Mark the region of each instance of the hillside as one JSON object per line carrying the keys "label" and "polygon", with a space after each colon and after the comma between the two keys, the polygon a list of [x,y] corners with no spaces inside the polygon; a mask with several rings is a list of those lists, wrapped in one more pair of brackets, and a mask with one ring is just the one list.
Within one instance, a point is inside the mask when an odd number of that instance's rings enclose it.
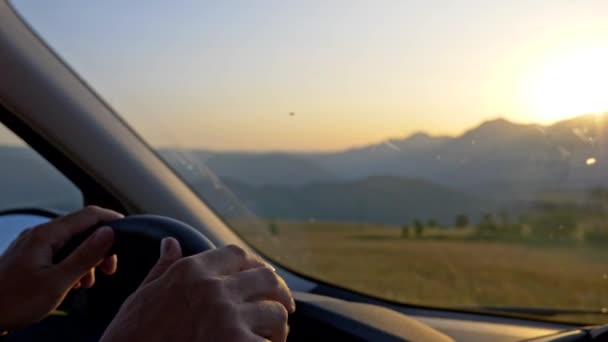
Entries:
{"label": "hillside", "polygon": [[[534,199],[539,192],[580,191],[599,185],[608,186],[605,174],[608,170],[608,148],[604,145],[608,138],[608,132],[604,126],[605,116],[585,115],[546,126],[531,124],[517,124],[504,119],[497,119],[484,122],[456,137],[434,136],[421,132],[402,139],[391,139],[378,143],[333,153],[228,153],[199,150],[187,151],[189,158],[223,178],[233,179],[249,185],[284,185],[295,186],[322,182],[351,181],[382,175],[424,179],[482,197],[491,197],[507,201]],[[590,158],[595,158],[596,163],[592,166],[585,163]],[[171,156],[171,151],[165,151],[166,155]]]}
{"label": "hillside", "polygon": [[[377,174],[424,178],[448,186],[485,196],[531,198],[539,191],[567,191],[608,184],[604,175],[608,168],[607,148],[602,143],[608,140],[608,131],[603,128],[604,116],[588,115],[546,126],[517,124],[501,119],[485,122],[457,137],[427,137],[422,145],[409,143],[412,137],[401,140],[391,140],[391,144],[400,147],[396,149],[383,143],[332,154],[313,155],[309,157],[326,169],[347,179],[357,179]],[[591,166],[586,164],[587,158],[595,158],[596,163]]]}
{"label": "hillside", "polygon": [[[340,221],[409,224],[415,219],[426,220],[433,219],[446,224],[452,223],[456,215],[465,213],[473,218],[478,218],[482,213],[493,210],[492,204],[474,197],[424,180],[390,176],[373,176],[362,180],[324,183],[314,183],[295,187],[275,185],[251,186],[235,180],[224,179],[225,186],[219,186],[215,183],[201,179],[193,187],[218,211],[227,216],[241,216],[248,210],[259,216],[269,218],[282,218],[306,220],[335,220]],[[235,208],[234,196],[240,200],[241,208]]]}
{"label": "hillside", "polygon": [[[227,153],[202,150],[179,150],[164,149],[159,152],[185,180],[199,189],[203,198],[213,203],[221,212],[233,215],[244,208],[233,205],[237,196],[246,208],[265,217],[307,218],[402,223],[417,217],[421,219],[434,218],[445,222],[461,212],[474,216],[494,206],[509,210],[525,207],[547,194],[575,196],[593,187],[607,185],[608,159],[608,131],[604,126],[606,116],[587,115],[559,122],[549,126],[519,124],[500,119],[485,122],[456,137],[436,137],[420,132],[403,139],[390,139],[383,142],[335,153]],[[68,207],[79,195],[64,191],[67,182],[28,149],[15,147],[1,147],[0,157],[4,164],[0,169],[3,193],[0,197],[0,207],[16,204],[33,205],[31,197],[60,208]],[[594,163],[586,164],[591,157]]]}
{"label": "hillside", "polygon": [[[176,151],[164,149],[159,152],[169,164],[175,165],[179,168],[184,168],[186,161],[195,164],[199,170],[210,171],[223,178],[228,178],[252,185],[267,185],[271,184],[278,185],[294,186],[306,184],[313,182],[337,180],[341,178],[328,171],[315,162],[299,155],[292,155],[284,153],[254,153],[216,152],[201,150]],[[186,173],[184,177],[190,177]]]}
{"label": "hillside", "polygon": [[265,185],[269,184],[282,185],[300,185],[313,182],[326,181],[330,181],[338,179],[335,175],[327,171],[317,164],[301,157],[285,154],[270,153],[266,154],[255,155],[247,154],[231,154],[215,155],[207,159],[205,164],[217,174],[223,177],[237,180],[252,185]]}

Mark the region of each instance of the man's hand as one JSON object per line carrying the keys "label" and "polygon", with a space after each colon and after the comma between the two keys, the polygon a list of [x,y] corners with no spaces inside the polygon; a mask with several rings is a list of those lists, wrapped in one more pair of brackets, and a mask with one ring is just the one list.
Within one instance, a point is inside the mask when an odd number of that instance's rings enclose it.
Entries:
{"label": "man's hand", "polygon": [[113,211],[92,206],[25,231],[12,243],[0,258],[0,328],[14,330],[42,320],[58,307],[71,289],[80,287],[91,288],[95,282],[95,267],[107,274],[112,274],[116,271],[117,263],[116,256],[105,258],[114,240],[114,234],[111,228],[107,227],[100,228],[59,264],[53,264],[53,255],[74,236],[101,222],[116,220],[124,216]]}
{"label": "man's hand", "polygon": [[209,251],[189,257],[183,258],[179,244],[174,238],[166,238],[162,241],[160,258],[140,287],[124,303],[102,338],[102,342],[145,341],[262,341],[285,342],[288,333],[287,316],[296,309],[293,298],[284,281],[266,263],[235,246],[229,246]]}

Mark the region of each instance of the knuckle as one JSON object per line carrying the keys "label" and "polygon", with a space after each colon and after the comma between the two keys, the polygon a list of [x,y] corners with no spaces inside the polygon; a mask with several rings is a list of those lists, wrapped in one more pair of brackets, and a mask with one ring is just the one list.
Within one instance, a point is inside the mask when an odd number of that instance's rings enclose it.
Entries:
{"label": "knuckle", "polygon": [[226,297],[221,296],[217,296],[212,302],[207,302],[203,305],[210,305],[214,312],[218,314],[221,318],[221,322],[226,322],[226,324],[231,324],[236,326],[241,320],[239,316],[239,311],[237,307],[235,302]]}
{"label": "knuckle", "polygon": [[229,245],[224,248],[236,256],[241,259],[245,259],[247,256],[247,255],[246,251],[242,248],[238,246],[234,245]]}
{"label": "knuckle", "polygon": [[274,288],[272,289],[279,288],[281,284],[281,283],[276,273],[270,269],[266,267],[262,267],[257,270],[257,272],[267,286]]}
{"label": "knuckle", "polygon": [[221,292],[223,287],[225,286],[222,278],[215,276],[210,276],[206,274],[196,259],[190,258],[185,258],[176,262],[170,267],[170,272],[177,273],[177,277],[182,281],[189,283],[193,283],[198,286],[203,286],[207,292],[211,292],[217,294]]}
{"label": "knuckle", "polygon": [[183,258],[179,260],[171,267],[171,271],[179,274],[179,276],[183,277],[187,277],[191,274],[197,273],[196,272],[196,265],[195,261],[191,258],[187,257],[189,258]]}
{"label": "knuckle", "polygon": [[277,303],[277,305],[279,309],[279,317],[281,321],[286,323],[288,319],[289,313],[287,309],[281,304]]}
{"label": "knuckle", "polygon": [[72,252],[73,257],[74,255],[74,260],[79,264],[85,265],[89,265],[89,263],[99,260],[99,253],[95,250],[86,246],[80,245],[82,246],[78,248]]}
{"label": "knuckle", "polygon": [[203,286],[207,291],[211,293],[218,298],[223,299],[221,298],[227,297],[226,294],[224,283],[221,278],[217,277],[208,277],[210,278],[206,278],[201,281],[201,286]]}
{"label": "knuckle", "polygon": [[269,309],[274,320],[278,323],[286,324],[288,319],[288,312],[286,308],[281,304],[277,302],[270,302],[273,303],[269,305]]}
{"label": "knuckle", "polygon": [[28,229],[25,233],[24,231],[24,236],[28,236],[32,238],[33,240],[38,241],[44,240],[47,235],[45,231],[45,225],[44,227],[43,225]]}
{"label": "knuckle", "polygon": [[102,209],[102,208],[96,205],[88,205],[84,207],[82,211],[88,213],[96,213],[103,210]]}
{"label": "knuckle", "polygon": [[93,205],[89,205],[82,209],[81,214],[81,215],[93,218],[98,216],[98,214],[103,210],[98,206]]}

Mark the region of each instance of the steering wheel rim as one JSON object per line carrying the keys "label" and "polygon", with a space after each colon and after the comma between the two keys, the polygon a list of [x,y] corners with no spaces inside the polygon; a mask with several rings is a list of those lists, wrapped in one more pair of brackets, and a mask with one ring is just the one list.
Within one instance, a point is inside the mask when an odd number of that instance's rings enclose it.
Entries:
{"label": "steering wheel rim", "polygon": [[174,237],[181,245],[183,257],[200,253],[215,248],[214,244],[200,232],[185,223],[168,217],[153,215],[132,215],[115,221],[102,223],[91,228],[70,241],[59,251],[55,255],[55,262],[60,262],[66,257],[97,229],[103,226],[110,226],[115,232],[115,241],[108,255],[117,254],[118,258],[118,269],[115,275],[105,276],[100,271],[96,273],[96,284],[93,288],[77,290],[61,307],[72,315],[76,315],[82,318],[92,329],[101,333],[113,318],[126,298],[136,290],[150,270],[156,263],[160,255],[160,241],[166,237]]}
{"label": "steering wheel rim", "polygon": [[159,248],[161,240],[166,237],[173,237],[179,242],[181,247],[183,256],[190,256],[216,247],[207,237],[192,227],[178,220],[164,216],[145,214],[147,215],[131,215],[114,221],[97,224],[71,239],[68,243],[55,254],[53,259],[55,264],[62,261],[78,247],[83,242],[99,228],[103,226],[108,226],[112,228],[115,234],[115,241],[112,247],[108,253],[108,256],[115,254],[120,255],[128,252],[132,246],[128,246],[126,242],[135,239],[157,240]]}
{"label": "steering wheel rim", "polygon": [[159,249],[161,240],[166,237],[173,237],[179,242],[181,247],[183,256],[188,256],[200,253],[215,248],[214,244],[200,232],[188,225],[178,220],[164,216],[152,215],[132,215],[115,221],[104,224],[112,228],[115,234],[115,242],[110,252],[118,255],[130,247],[125,244],[126,240],[142,238],[151,239],[157,241]]}

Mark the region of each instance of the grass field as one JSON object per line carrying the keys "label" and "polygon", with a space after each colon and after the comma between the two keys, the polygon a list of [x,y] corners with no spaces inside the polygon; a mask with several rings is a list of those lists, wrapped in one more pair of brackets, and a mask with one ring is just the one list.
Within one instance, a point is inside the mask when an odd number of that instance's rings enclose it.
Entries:
{"label": "grass field", "polygon": [[[461,307],[483,305],[598,309],[608,305],[608,247],[569,244],[495,242],[468,239],[472,229],[426,229],[422,238],[402,238],[400,229],[396,227],[362,224],[277,221],[275,231],[271,233],[250,235],[248,240],[263,253],[280,263],[301,273],[348,288],[385,298],[408,303],[444,307]],[[608,316],[561,316],[554,319],[591,322],[607,322]]]}

